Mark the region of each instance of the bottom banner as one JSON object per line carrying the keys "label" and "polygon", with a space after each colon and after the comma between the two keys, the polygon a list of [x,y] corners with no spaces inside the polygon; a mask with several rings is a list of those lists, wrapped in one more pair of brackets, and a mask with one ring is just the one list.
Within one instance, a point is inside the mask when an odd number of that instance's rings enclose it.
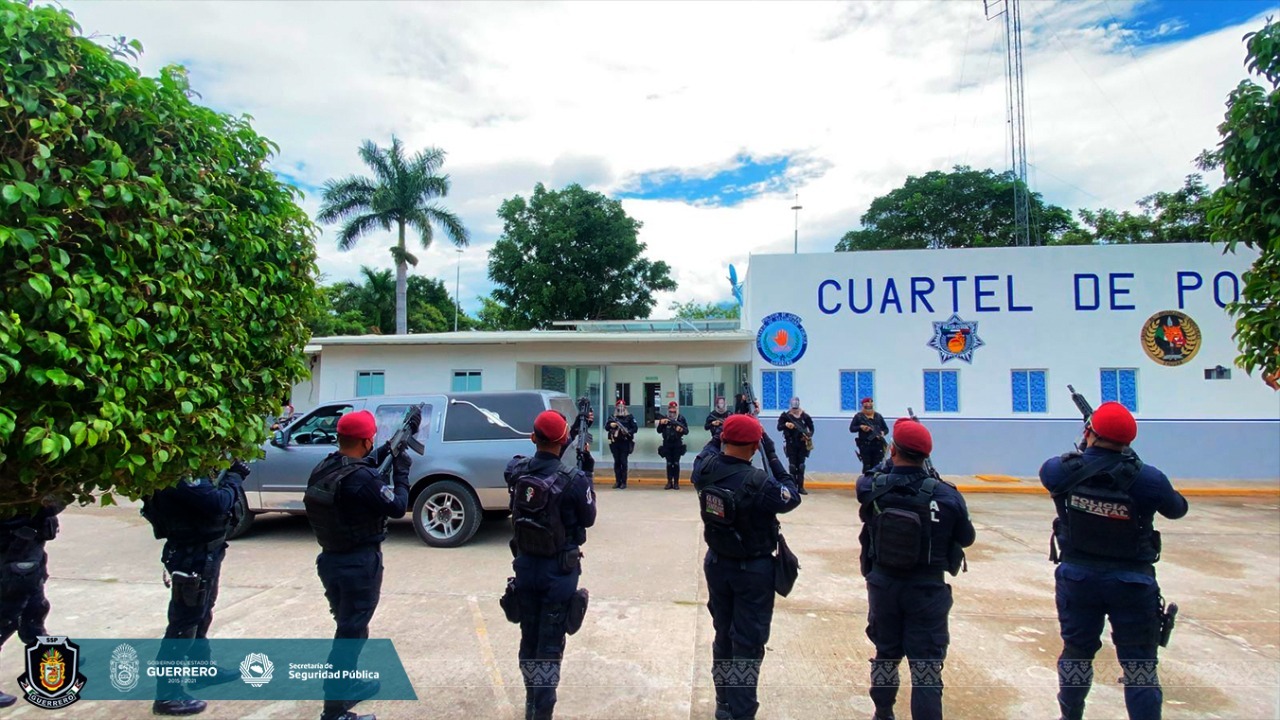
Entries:
{"label": "bottom banner", "polygon": [[222,639],[196,640],[112,639],[73,639],[67,644],[78,646],[78,672],[84,679],[78,694],[85,700],[140,700],[173,699],[188,696],[205,700],[414,700],[418,699],[391,639],[348,640],[316,639]]}

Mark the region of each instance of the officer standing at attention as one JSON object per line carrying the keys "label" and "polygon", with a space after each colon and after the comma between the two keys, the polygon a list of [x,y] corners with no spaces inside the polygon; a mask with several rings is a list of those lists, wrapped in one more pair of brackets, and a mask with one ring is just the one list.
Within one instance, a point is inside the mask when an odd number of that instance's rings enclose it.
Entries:
{"label": "officer standing at attention", "polygon": [[708,431],[713,438],[718,438],[723,426],[724,421],[729,415],[726,405],[726,400],[722,397],[718,397],[715,402],[715,407],[713,411],[708,414],[704,422],[704,429]]}
{"label": "officer standing at attention", "polygon": [[658,453],[664,458],[666,465],[667,483],[664,489],[679,490],[680,459],[688,451],[683,439],[689,433],[687,420],[679,412],[677,402],[673,401],[669,403],[667,416],[658,420],[655,430],[663,437]]}
{"label": "officer standing at attention", "polygon": [[515,577],[509,581],[507,603],[514,594],[514,607],[503,604],[509,619],[520,624],[521,638],[518,656],[526,691],[526,720],[552,720],[566,633],[572,634],[580,628],[586,609],[587,591],[577,589],[582,566],[580,547],[586,540],[586,529],[594,524],[597,512],[593,485],[583,472],[560,461],[570,437],[564,416],[550,409],[538,414],[530,437],[538,450],[532,458],[517,456],[508,465],[504,475],[510,493],[514,536],[511,542]]}
{"label": "officer standing at attention", "polygon": [[873,398],[865,397],[861,401],[862,411],[854,416],[850,425],[850,433],[856,433],[855,443],[857,447],[857,454],[862,463],[862,474],[867,474],[883,460],[885,447],[885,436],[888,432],[888,427],[883,416],[874,410]]}
{"label": "officer standing at attention", "polygon": [[801,495],[807,494],[804,485],[805,461],[811,452],[814,423],[809,414],[801,409],[799,397],[791,397],[789,410],[783,412],[778,419],[777,430],[783,432],[784,442],[784,449],[789,465],[789,470]]}
{"label": "officer standing at attention", "polygon": [[912,684],[910,710],[913,720],[940,720],[942,716],[942,670],[949,642],[948,617],[952,604],[952,589],[944,580],[944,571],[958,572],[963,548],[973,544],[976,535],[962,494],[953,486],[922,469],[932,450],[932,437],[924,425],[905,417],[895,423],[891,448],[892,471],[860,477],[856,488],[863,528],[860,536],[862,571],[866,578],[869,604],[867,634],[877,650],[872,662],[870,696],[875,706],[875,720],[892,720],[899,683],[899,662],[904,655],[908,658]]}
{"label": "officer standing at attention", "polygon": [[628,407],[623,400],[619,399],[616,404],[614,415],[608,419],[606,425],[607,435],[610,445],[610,450],[614,460],[615,484],[614,489],[623,489],[627,488],[628,468],[628,459],[635,447],[635,435],[638,427],[635,417],[630,414]]}
{"label": "officer standing at attention", "polygon": [[[802,501],[791,479],[777,457],[774,445],[754,416],[736,413],[725,420],[719,438],[713,438],[696,457],[691,478],[697,492],[708,550],[703,563],[714,630],[712,675],[716,690],[716,720],[753,720],[759,707],[757,689],[760,668],[770,632],[775,590],[773,553],[777,550],[780,526],[776,515],[794,510]],[[752,456],[763,446],[773,476],[751,465]]]}
{"label": "officer standing at attention", "polygon": [[[185,478],[172,487],[157,492],[143,502],[142,514],[151,524],[156,538],[166,540],[161,557],[171,595],[168,607],[168,622],[160,654],[167,659],[184,658],[207,662],[211,654],[206,640],[218,594],[221,566],[225,557],[228,530],[237,524],[244,509],[241,499],[243,481],[251,471],[243,462],[236,461],[213,481],[207,476]],[[159,715],[192,715],[205,711],[207,702],[190,697],[179,685],[158,687],[152,713]],[[224,682],[234,678],[229,676],[218,678]]]}
{"label": "officer standing at attention", "polygon": [[[44,623],[50,608],[44,589],[48,576],[45,543],[55,538],[59,528],[58,515],[65,506],[47,497],[38,510],[31,514],[21,514],[0,522],[0,624],[0,647],[16,632],[24,644],[34,643],[38,637],[47,634]],[[12,706],[18,699],[14,696],[0,691],[0,708]]]}
{"label": "officer standing at attention", "polygon": [[1164,472],[1143,463],[1129,447],[1138,432],[1135,419],[1123,405],[1110,401],[1097,408],[1086,423],[1083,440],[1084,451],[1049,459],[1040,470],[1040,480],[1052,496],[1058,513],[1053,526],[1054,547],[1049,558],[1056,562],[1056,598],[1063,648],[1058,664],[1060,711],[1065,720],[1080,720],[1093,677],[1092,661],[1101,644],[1104,616],[1109,620],[1117,656],[1123,669],[1125,703],[1130,720],[1159,719],[1163,699],[1156,669],[1164,605],[1153,567],[1160,554],[1160,539],[1152,524],[1156,513],[1175,520],[1186,515],[1189,503],[1171,485]]}
{"label": "officer standing at attention", "polygon": [[[370,636],[368,628],[379,601],[384,569],[381,544],[386,537],[388,519],[404,517],[407,508],[412,460],[407,452],[396,457],[392,469],[393,485],[388,485],[376,469],[391,450],[388,442],[375,450],[376,420],[370,412],[364,410],[343,415],[336,425],[338,449],[323,459],[311,473],[304,499],[307,516],[321,548],[315,565],[336,625],[334,640],[364,641]],[[381,687],[377,680],[325,680],[326,698],[320,720],[373,720],[375,715],[358,715],[349,711],[359,702],[375,695]],[[328,659],[335,669],[355,669],[362,642],[348,642],[335,644]],[[406,421],[415,435],[421,422],[421,411],[413,407]]]}

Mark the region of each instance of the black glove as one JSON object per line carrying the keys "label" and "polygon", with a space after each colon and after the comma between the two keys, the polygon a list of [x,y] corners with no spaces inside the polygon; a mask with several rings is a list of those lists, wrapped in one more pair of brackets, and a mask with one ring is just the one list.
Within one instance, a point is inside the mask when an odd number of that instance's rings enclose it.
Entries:
{"label": "black glove", "polygon": [[228,472],[239,475],[243,479],[247,479],[251,472],[251,470],[249,466],[241,460],[233,460]]}
{"label": "black glove", "polygon": [[413,460],[409,452],[407,451],[402,453],[393,459],[393,475],[398,482],[403,477],[407,482],[407,477],[411,469]]}
{"label": "black glove", "polygon": [[767,433],[763,433],[761,440],[761,446],[765,453],[766,458],[770,460],[777,459],[775,443]]}
{"label": "black glove", "polygon": [[420,428],[422,417],[421,409],[416,406],[411,407],[408,415],[406,419],[411,432],[415,435],[417,434]]}

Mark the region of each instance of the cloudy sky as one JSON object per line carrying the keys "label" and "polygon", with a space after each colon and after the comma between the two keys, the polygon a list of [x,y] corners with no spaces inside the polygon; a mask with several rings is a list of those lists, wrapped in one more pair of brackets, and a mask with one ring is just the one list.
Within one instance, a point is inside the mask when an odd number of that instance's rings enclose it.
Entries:
{"label": "cloudy sky", "polygon": [[[314,213],[325,179],[364,171],[355,151],[364,138],[386,145],[393,133],[414,149],[432,145],[445,149],[453,190],[445,202],[465,221],[474,241],[460,257],[444,239],[420,256],[417,273],[443,278],[451,291],[460,259],[463,308],[474,311],[488,291],[487,250],[502,232],[495,210],[506,197],[529,194],[537,181],[556,188],[574,182],[622,199],[627,212],[641,221],[649,256],[671,264],[681,300],[728,300],[727,265],[748,266],[749,254],[792,251],[795,194],[799,192],[799,251],[828,252],[875,198],[914,175],[959,164],[1003,170],[1010,166],[1004,83],[1004,22],[986,20],[982,0],[879,2],[571,2],[554,4],[459,2],[66,2],[87,34],[136,37],[146,48],[139,65],[148,74],[171,62],[185,65],[203,102],[221,111],[253,115],[257,130],[281,145],[275,169],[306,193],[305,207]],[[1276,12],[1278,3],[1228,0],[1023,1],[1022,12],[1031,185],[1051,202],[1064,206],[1128,208],[1151,191],[1177,189],[1200,151],[1215,144],[1226,93],[1244,77],[1242,35]],[[390,268],[390,234],[367,237],[350,253],[337,251],[331,230],[319,239],[320,268],[330,280],[355,277],[361,264]],[[663,316],[672,296],[664,295],[654,316]]]}

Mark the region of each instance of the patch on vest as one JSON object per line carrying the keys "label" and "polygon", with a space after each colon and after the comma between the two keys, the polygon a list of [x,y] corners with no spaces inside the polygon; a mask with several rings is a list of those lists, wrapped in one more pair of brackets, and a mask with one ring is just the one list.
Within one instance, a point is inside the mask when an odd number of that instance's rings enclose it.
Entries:
{"label": "patch on vest", "polygon": [[388,502],[392,502],[395,496],[392,487],[384,484],[381,488],[380,492],[383,499]]}
{"label": "patch on vest", "polygon": [[726,516],[726,511],[723,497],[709,494],[705,496],[705,505],[704,512],[723,520]]}
{"label": "patch on vest", "polygon": [[1129,520],[1131,516],[1131,509],[1128,503],[1121,502],[1103,501],[1079,495],[1071,494],[1068,504],[1071,509],[1114,520]]}

